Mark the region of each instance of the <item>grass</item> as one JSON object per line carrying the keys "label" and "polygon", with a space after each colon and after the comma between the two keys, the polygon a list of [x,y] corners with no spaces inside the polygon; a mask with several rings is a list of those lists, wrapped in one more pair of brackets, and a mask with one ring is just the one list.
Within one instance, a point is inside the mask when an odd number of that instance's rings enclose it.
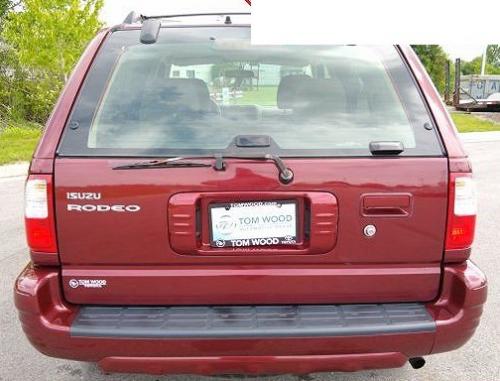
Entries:
{"label": "grass", "polygon": [[495,122],[479,118],[470,114],[456,113],[451,113],[451,116],[459,132],[481,132],[496,131],[500,131],[500,123],[495,123]]}
{"label": "grass", "polygon": [[29,161],[41,135],[42,128],[39,125],[27,122],[22,123],[11,123],[6,127],[0,130],[0,165],[10,163],[24,161]]}
{"label": "grass", "polygon": [[276,106],[277,96],[277,86],[260,86],[258,90],[256,86],[254,90],[244,91],[242,97],[235,100],[234,104],[245,105],[252,105],[256,104],[262,106]]}

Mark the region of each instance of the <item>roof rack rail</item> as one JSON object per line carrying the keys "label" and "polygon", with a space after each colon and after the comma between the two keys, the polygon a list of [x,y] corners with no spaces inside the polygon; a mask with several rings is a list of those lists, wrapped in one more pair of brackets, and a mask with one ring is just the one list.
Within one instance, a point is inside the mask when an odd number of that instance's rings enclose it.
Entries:
{"label": "roof rack rail", "polygon": [[147,16],[141,15],[142,20],[153,19],[165,19],[169,18],[188,17],[209,16],[228,16],[236,15],[234,16],[243,15],[249,15],[252,13],[246,12],[216,12],[212,13],[199,13],[183,14],[161,15],[151,16]]}
{"label": "roof rack rail", "polygon": [[180,14],[149,16],[142,15],[132,11],[127,15],[122,24],[127,24],[142,23],[141,34],[140,41],[145,44],[154,44],[158,38],[161,25],[161,19],[166,19],[184,17],[213,16],[225,16],[225,24],[233,24],[230,16],[245,15],[250,15],[250,12],[232,12],[202,13]]}
{"label": "roof rack rail", "polygon": [[246,12],[224,12],[202,13],[190,13],[182,14],[160,15],[146,16],[138,13],[134,11],[131,11],[124,20],[122,24],[132,24],[144,21],[150,19],[164,19],[184,17],[189,17],[212,16],[230,16],[249,15],[252,13]]}

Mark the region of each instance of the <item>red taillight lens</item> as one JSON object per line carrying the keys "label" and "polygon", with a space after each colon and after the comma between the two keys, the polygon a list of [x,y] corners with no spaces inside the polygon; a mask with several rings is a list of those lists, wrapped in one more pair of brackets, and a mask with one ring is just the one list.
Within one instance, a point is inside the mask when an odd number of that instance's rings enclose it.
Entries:
{"label": "red taillight lens", "polygon": [[[25,192],[25,222],[27,239],[28,245],[32,252],[51,254],[47,259],[41,261],[53,264],[57,259],[57,248],[53,204],[52,175],[30,175],[26,183]],[[38,257],[44,258],[47,256],[43,255]]]}
{"label": "red taillight lens", "polygon": [[471,174],[458,174],[452,173],[450,176],[449,202],[448,221],[446,243],[446,250],[459,250],[469,248],[473,243],[477,210],[476,191],[475,185]]}

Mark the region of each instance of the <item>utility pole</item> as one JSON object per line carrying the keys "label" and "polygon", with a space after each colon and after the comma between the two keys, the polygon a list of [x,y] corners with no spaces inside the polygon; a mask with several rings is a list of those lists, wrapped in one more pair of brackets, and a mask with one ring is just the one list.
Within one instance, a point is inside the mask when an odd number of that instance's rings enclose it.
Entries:
{"label": "utility pole", "polygon": [[483,76],[485,75],[486,63],[487,57],[487,53],[488,45],[486,45],[483,54],[482,59],[481,72],[481,76]]}
{"label": "utility pole", "polygon": [[450,67],[450,62],[451,61],[447,60],[445,66],[445,89],[444,100],[447,105],[450,103],[450,76],[451,72]]}
{"label": "utility pole", "polygon": [[461,70],[460,65],[461,67],[461,61],[458,57],[455,61],[455,75],[454,86],[453,101],[453,105],[456,107],[460,105],[460,80]]}

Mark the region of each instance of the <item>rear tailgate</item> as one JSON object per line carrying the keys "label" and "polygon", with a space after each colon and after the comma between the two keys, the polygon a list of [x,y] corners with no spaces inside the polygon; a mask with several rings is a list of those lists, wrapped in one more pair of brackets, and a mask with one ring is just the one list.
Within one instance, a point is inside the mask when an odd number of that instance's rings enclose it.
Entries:
{"label": "rear tailgate", "polygon": [[[211,304],[336,303],[429,301],[438,295],[446,223],[448,163],[434,123],[399,50],[394,47],[335,46],[329,47],[251,46],[248,26],[162,27],[156,44],[140,44],[140,30],[121,30],[110,33],[90,69],[68,121],[57,152],[54,171],[57,234],[65,297],[69,302],[87,304]],[[276,238],[277,225],[256,224],[263,240],[248,246],[245,239],[231,247],[219,239],[210,212],[222,203],[255,203],[286,205],[288,215],[278,214],[265,218],[284,218],[295,225],[282,226],[280,245],[260,245]],[[214,155],[279,155],[295,175],[289,184],[281,183],[275,163],[263,160],[225,159],[226,168],[212,168]],[[139,161],[192,155],[207,167],[113,169]],[[370,145],[375,142],[404,148],[403,152],[371,152]],[[218,221],[242,217],[232,211]]]}
{"label": "rear tailgate", "polygon": [[[436,296],[439,288],[447,199],[447,158],[412,158],[320,159],[291,159],[286,161],[296,174],[292,185],[280,185],[273,163],[231,160],[223,173],[209,168],[182,168],[118,171],[111,169],[130,160],[59,158],[55,166],[57,228],[65,296],[69,302],[91,304],[233,304],[429,301]],[[209,205],[221,202],[291,200],[297,201],[298,239],[295,245],[272,247],[217,248],[210,245]],[[367,237],[363,231],[368,224],[376,227],[375,236]]]}

